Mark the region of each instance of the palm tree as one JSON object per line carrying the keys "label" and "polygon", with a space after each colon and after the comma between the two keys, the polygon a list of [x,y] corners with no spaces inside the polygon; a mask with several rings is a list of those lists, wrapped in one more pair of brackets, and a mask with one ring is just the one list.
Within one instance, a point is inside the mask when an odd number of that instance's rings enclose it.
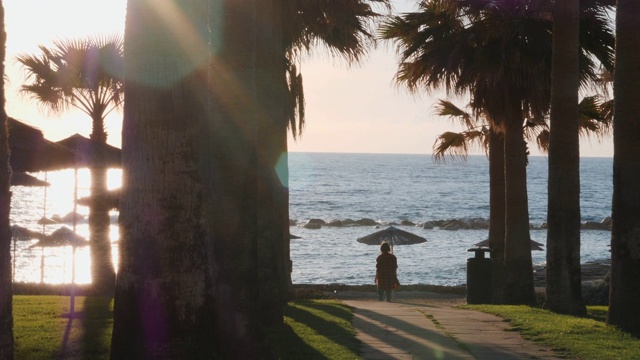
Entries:
{"label": "palm tree", "polygon": [[[449,101],[439,100],[436,107],[436,114],[458,121],[466,130],[459,132],[446,132],[438,136],[433,146],[433,154],[435,161],[441,161],[449,157],[453,159],[465,159],[472,147],[479,148],[488,154],[489,163],[490,191],[489,241],[492,255],[494,269],[492,286],[495,303],[500,303],[502,298],[502,283],[504,276],[504,223],[505,219],[504,194],[504,170],[503,155],[504,147],[499,133],[494,131],[490,122],[480,114],[473,114],[461,109]],[[601,102],[598,95],[583,97],[578,107],[580,131],[580,135],[586,137],[594,136],[600,138],[608,133],[611,125],[611,120],[608,116],[608,102]],[[541,152],[548,152],[549,146],[549,131],[545,120],[529,118],[524,127],[524,133],[527,140],[535,143]]]}
{"label": "palm tree", "polygon": [[[266,357],[259,311],[261,301],[258,284],[259,203],[258,152],[258,91],[265,84],[258,80],[257,54],[258,24],[265,13],[257,12],[258,2],[254,0],[222,0],[210,2],[182,1],[169,18],[152,4],[142,1],[129,1],[125,35],[127,87],[123,132],[123,166],[125,177],[121,201],[121,257],[115,301],[111,358],[239,358],[258,359]],[[184,32],[174,27],[176,16],[191,31]]]}
{"label": "palm tree", "polygon": [[[527,149],[522,133],[525,114],[532,114],[534,118],[540,118],[548,111],[550,87],[551,51],[551,24],[547,2],[531,1],[491,2],[476,0],[453,1],[435,0],[420,2],[420,12],[393,17],[382,27],[382,38],[396,41],[401,59],[396,79],[412,91],[442,87],[449,91],[460,93],[467,92],[471,94],[473,107],[487,115],[495,131],[504,135],[505,210],[505,266],[504,301],[508,303],[531,303],[535,301],[529,240],[526,182]],[[585,40],[581,54],[582,73],[585,79],[592,76],[594,64],[588,56],[600,46]]]}
{"label": "palm tree", "polygon": [[287,115],[290,129],[294,136],[301,136],[305,121],[303,80],[300,72],[296,64],[303,55],[317,51],[321,48],[327,50],[333,57],[341,57],[350,65],[360,63],[369,51],[375,44],[374,28],[382,14],[377,11],[391,11],[390,0],[347,0],[343,1],[323,0],[283,0],[287,3],[283,34],[284,46],[286,53],[287,85],[288,90],[287,107]]}
{"label": "palm tree", "polygon": [[553,17],[552,90],[551,95],[550,118],[548,196],[546,274],[546,289],[545,308],[555,312],[582,315],[586,314],[586,307],[582,299],[580,257],[580,211],[579,130],[578,107],[579,69],[578,57],[579,45],[579,0],[554,1]]}
{"label": "palm tree", "polygon": [[214,206],[208,187],[209,179],[203,170],[211,166],[211,154],[214,150],[210,140],[207,78],[209,57],[208,40],[208,5],[201,2],[183,2],[171,16],[193,32],[181,32],[152,4],[142,1],[129,1],[126,18],[124,71],[127,79],[122,138],[123,185],[120,202],[120,258],[114,305],[114,322],[111,352],[111,359],[134,358],[213,358],[218,344],[215,328],[213,236],[209,217]]}
{"label": "palm tree", "polygon": [[13,323],[12,310],[12,275],[10,248],[11,241],[10,218],[11,191],[10,191],[11,169],[9,165],[9,153],[7,119],[5,108],[4,77],[4,69],[6,35],[4,23],[4,9],[2,1],[0,0],[0,113],[0,359],[14,359],[14,351]]}
{"label": "palm tree", "polygon": [[282,323],[283,306],[290,297],[292,283],[289,261],[289,208],[287,162],[287,125],[284,102],[286,98],[284,49],[282,40],[283,2],[279,0],[265,0],[260,9],[260,18],[256,53],[256,83],[258,104],[262,110],[261,115],[256,118],[257,131],[261,138],[257,152],[258,202],[257,206],[258,232],[258,284],[259,313],[263,324],[269,325]]}
{"label": "palm tree", "polygon": [[[212,142],[215,148],[211,155],[213,167],[206,177],[210,183],[210,193],[215,206],[210,213],[209,222],[214,239],[213,251],[218,269],[214,277],[217,293],[213,304],[216,312],[217,336],[218,346],[228,352],[227,358],[259,358],[265,343],[260,324],[261,319],[260,308],[261,300],[258,263],[260,259],[258,251],[260,241],[259,226],[259,180],[258,152],[261,147],[258,142],[258,124],[260,99],[266,89],[258,82],[258,55],[265,55],[258,50],[257,37],[258,31],[269,31],[272,25],[262,29],[258,24],[269,19],[269,11],[262,13],[263,8],[270,4],[255,0],[223,0],[226,21],[222,24],[211,21],[211,26],[221,26],[221,40],[211,42],[219,51],[214,55],[208,83],[213,90],[211,99]],[[222,74],[232,77],[237,86],[230,90]]]}
{"label": "palm tree", "polygon": [[640,314],[636,311],[640,297],[640,257],[637,252],[640,247],[640,178],[639,147],[640,129],[637,117],[640,106],[638,99],[640,95],[640,74],[636,66],[640,61],[640,39],[637,35],[640,29],[637,18],[640,13],[640,4],[636,1],[618,0],[616,12],[616,53],[614,82],[615,116],[613,124],[614,146],[611,251],[611,277],[607,323],[620,327],[624,331],[640,334]]}
{"label": "palm tree", "polygon": [[[123,95],[122,67],[123,55],[123,43],[120,37],[115,36],[107,38],[94,38],[66,41],[57,41],[51,49],[40,45],[41,55],[20,54],[17,58],[27,73],[27,79],[33,81],[21,87],[21,92],[28,94],[48,109],[60,113],[70,108],[78,109],[88,115],[92,121],[92,132],[90,137],[96,144],[106,144],[107,136],[104,125],[105,116],[122,105]],[[94,288],[98,293],[111,296],[115,285],[115,271],[113,266],[109,236],[109,209],[97,200],[107,193],[106,177],[108,168],[97,159],[91,165],[91,191],[93,200],[90,206],[89,224],[92,273],[92,281]]]}
{"label": "palm tree", "polygon": [[299,66],[295,66],[304,54],[324,48],[333,55],[343,57],[349,64],[360,61],[374,41],[372,25],[374,20],[379,17],[372,7],[378,5],[385,8],[389,4],[388,0],[365,1],[361,0],[335,1],[319,0],[272,0],[261,3],[260,16],[265,20],[261,22],[260,39],[258,43],[257,86],[266,90],[258,90],[258,101],[262,109],[261,114],[258,118],[258,132],[261,138],[258,161],[259,191],[259,237],[258,241],[261,314],[266,324],[282,322],[282,306],[290,297],[291,288],[289,242],[287,141],[286,136],[288,127],[295,137],[300,136],[305,122],[303,81]]}
{"label": "palm tree", "polygon": [[[533,62],[536,66],[528,68],[516,59],[532,57],[545,51],[544,41],[522,31],[535,28],[516,26],[523,22],[536,23],[527,9],[519,7],[510,8],[506,3],[497,3],[494,8],[486,8],[471,1],[456,2],[441,0],[420,2],[420,12],[393,17],[382,28],[383,38],[396,41],[401,59],[396,77],[398,82],[406,85],[410,91],[415,91],[421,86],[428,88],[444,86],[448,90],[459,92],[471,91],[474,107],[483,111],[492,121],[492,127],[504,135],[505,201],[505,262],[504,302],[534,304],[533,277],[529,240],[529,228],[526,186],[526,150],[522,130],[524,111],[523,104],[531,108],[533,112],[539,112],[539,100],[544,97],[544,89],[536,88],[537,93],[529,93],[535,88],[525,85],[531,78],[531,72],[544,70],[545,58]],[[536,28],[544,30],[548,25],[541,20]]]}

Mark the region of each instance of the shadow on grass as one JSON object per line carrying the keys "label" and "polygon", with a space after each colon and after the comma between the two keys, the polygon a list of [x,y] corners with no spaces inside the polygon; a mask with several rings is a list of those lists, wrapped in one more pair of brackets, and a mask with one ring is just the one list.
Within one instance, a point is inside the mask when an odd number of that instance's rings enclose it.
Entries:
{"label": "shadow on grass", "polygon": [[282,324],[271,328],[268,333],[268,337],[277,354],[279,359],[287,360],[290,359],[324,359],[323,354],[305,342],[294,330],[290,325]]}
{"label": "shadow on grass", "polygon": [[[355,334],[349,330],[352,314],[346,306],[341,304],[326,304],[313,301],[298,301],[285,307],[284,316],[289,319],[286,324],[282,324],[269,330],[269,338],[276,348],[280,359],[326,359],[330,358],[326,353],[329,347],[333,346],[357,355],[359,348],[359,341],[355,339]],[[341,320],[345,323],[340,324]]]}
{"label": "shadow on grass", "polygon": [[111,339],[111,334],[113,323],[112,298],[102,297],[85,297],[83,305],[84,310],[83,313],[82,330],[80,338],[81,346],[81,351],[85,359],[108,359]]}

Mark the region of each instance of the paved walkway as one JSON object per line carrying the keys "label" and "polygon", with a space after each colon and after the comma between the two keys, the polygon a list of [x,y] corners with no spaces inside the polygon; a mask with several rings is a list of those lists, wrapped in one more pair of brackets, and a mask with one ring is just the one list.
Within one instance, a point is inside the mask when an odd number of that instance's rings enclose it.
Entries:
{"label": "paved walkway", "polygon": [[453,302],[414,298],[406,299],[400,298],[391,303],[381,302],[374,299],[367,300],[348,298],[340,299],[355,309],[353,324],[358,332],[357,338],[362,342],[361,355],[366,359],[479,359],[483,360],[557,359],[551,350],[543,348],[523,339],[516,331],[509,331],[509,325],[501,318],[489,314],[452,307],[457,303]]}

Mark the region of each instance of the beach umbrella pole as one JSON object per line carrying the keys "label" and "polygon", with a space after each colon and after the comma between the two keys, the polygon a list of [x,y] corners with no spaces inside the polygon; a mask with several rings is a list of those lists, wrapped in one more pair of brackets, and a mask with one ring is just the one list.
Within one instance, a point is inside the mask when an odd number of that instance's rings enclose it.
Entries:
{"label": "beach umbrella pole", "polygon": [[[70,316],[72,317],[75,313],[75,286],[76,264],[76,246],[73,242],[72,249],[72,273],[71,278],[70,301]],[[73,233],[76,234],[77,220],[77,202],[78,194],[77,196],[78,188],[78,170],[76,167],[74,170],[74,189],[73,224]]]}
{"label": "beach umbrella pole", "polygon": [[[41,284],[44,283],[44,265],[45,261],[44,256],[44,243],[41,247]],[[45,185],[44,190],[43,211],[43,219],[46,218],[47,193],[47,188]],[[46,220],[42,225],[42,235],[45,236],[46,234],[45,230],[46,226]],[[46,182],[48,178],[48,174],[46,171],[45,173],[45,180]]]}
{"label": "beach umbrella pole", "polygon": [[15,282],[16,268],[16,252],[17,240],[15,236],[13,238],[13,267],[12,278],[12,282]]}

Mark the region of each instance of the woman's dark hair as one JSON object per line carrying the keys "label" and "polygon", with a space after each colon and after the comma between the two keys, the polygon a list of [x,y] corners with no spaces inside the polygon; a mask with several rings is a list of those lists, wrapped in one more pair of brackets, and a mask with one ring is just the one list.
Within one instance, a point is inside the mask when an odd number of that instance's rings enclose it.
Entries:
{"label": "woman's dark hair", "polygon": [[385,253],[389,253],[390,252],[390,248],[389,244],[385,242],[384,244],[383,242],[380,248],[381,252]]}

